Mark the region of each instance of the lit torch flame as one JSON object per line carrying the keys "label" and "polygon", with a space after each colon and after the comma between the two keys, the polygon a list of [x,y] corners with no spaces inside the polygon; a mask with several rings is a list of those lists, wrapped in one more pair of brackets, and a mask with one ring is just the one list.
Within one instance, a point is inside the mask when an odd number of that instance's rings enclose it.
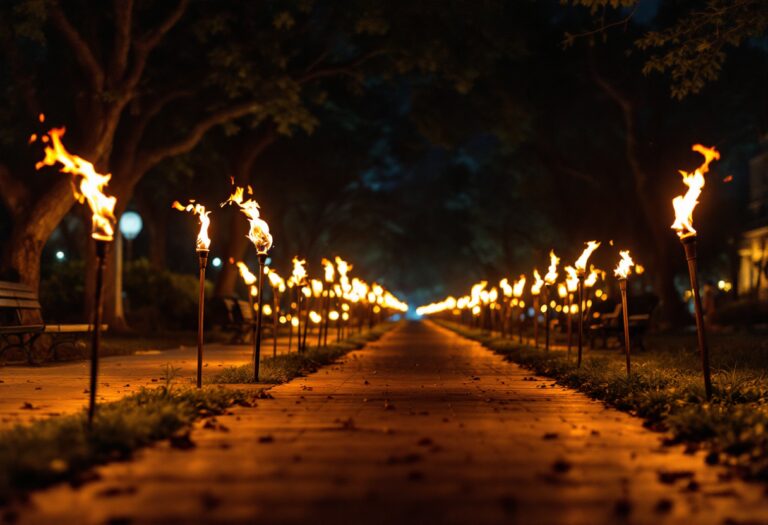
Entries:
{"label": "lit torch flame", "polygon": [[575,267],[578,272],[583,273],[586,271],[586,266],[589,258],[594,251],[600,246],[600,242],[594,241],[589,241],[586,247],[580,256],[574,264]]}
{"label": "lit torch flame", "polygon": [[629,275],[631,271],[631,267],[635,264],[631,258],[628,250],[623,250],[625,251],[620,251],[621,259],[617,267],[614,271],[615,275],[621,279],[626,279]]}
{"label": "lit torch flame", "polygon": [[525,275],[521,275],[519,279],[514,283],[513,288],[513,293],[514,297],[519,298],[523,295],[526,283],[526,279]]}
{"label": "lit torch flame", "polygon": [[578,285],[578,272],[574,267],[570,266],[566,266],[565,269],[567,276],[566,281],[566,285],[568,292],[573,293],[577,291]]}
{"label": "lit torch flame", "polygon": [[553,250],[550,253],[550,264],[547,272],[544,277],[544,279],[547,285],[551,285],[555,283],[558,277],[557,267],[560,260],[555,254]]}
{"label": "lit torch flame", "polygon": [[[65,134],[65,128],[53,128],[40,139],[45,143],[45,158],[36,163],[36,169],[40,169],[45,166],[52,166],[58,162],[62,165],[59,171],[73,175],[73,190],[76,198],[81,204],[87,201],[92,213],[92,237],[97,240],[106,241],[112,241],[114,236],[114,225],[116,221],[114,214],[116,198],[102,193],[111,178],[111,174],[103,174],[97,173],[93,164],[78,156],[68,153],[60,139]],[[30,142],[36,141],[38,136],[32,135]],[[79,177],[79,184],[74,180]],[[41,114],[41,122],[44,120]]]}
{"label": "lit torch flame", "polygon": [[199,217],[200,225],[200,230],[197,237],[196,248],[199,251],[208,251],[211,243],[211,241],[208,235],[208,229],[210,225],[210,220],[209,216],[211,212],[207,211],[203,205],[196,204],[191,200],[189,204],[185,206],[176,201],[172,204],[172,207],[177,210],[190,212]]}
{"label": "lit torch flame", "polygon": [[704,156],[705,160],[692,174],[681,170],[680,172],[683,177],[683,182],[688,188],[686,195],[675,197],[672,202],[675,214],[675,220],[671,228],[675,230],[680,238],[696,235],[696,231],[693,227],[692,214],[694,209],[698,203],[698,199],[705,184],[704,174],[709,171],[709,164],[714,160],[720,160],[720,153],[714,148],[708,148],[699,144],[695,144],[692,149]]}
{"label": "lit torch flame", "polygon": [[295,285],[301,285],[305,281],[307,274],[304,265],[306,261],[305,260],[301,260],[297,257],[294,257],[292,261],[293,262],[292,279]]}
{"label": "lit torch flame", "polygon": [[585,287],[589,288],[595,285],[597,281],[601,271],[592,265],[591,264],[590,273],[587,277],[584,282]]}
{"label": "lit torch flame", "polygon": [[330,260],[323,258],[322,262],[324,269],[324,276],[326,283],[330,283],[334,282],[335,274],[335,269],[334,265]]}
{"label": "lit torch flame", "polygon": [[539,295],[544,284],[544,280],[541,277],[537,269],[534,269],[533,273],[534,281],[531,287],[531,293],[534,295]]}
{"label": "lit torch flame", "polygon": [[[268,225],[264,220],[260,218],[259,205],[256,201],[252,199],[244,200],[244,188],[240,187],[236,187],[232,195],[221,205],[234,204],[239,206],[242,212],[248,219],[250,225],[250,229],[247,236],[254,245],[258,254],[266,254],[272,246],[273,240]],[[253,194],[250,185],[248,191],[249,195]]]}

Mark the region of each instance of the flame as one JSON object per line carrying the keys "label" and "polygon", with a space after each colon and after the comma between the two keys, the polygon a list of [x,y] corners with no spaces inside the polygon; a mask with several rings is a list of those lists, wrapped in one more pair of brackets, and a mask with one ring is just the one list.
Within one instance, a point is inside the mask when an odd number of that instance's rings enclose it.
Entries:
{"label": "flame", "polygon": [[578,287],[578,272],[574,267],[570,266],[566,266],[565,269],[567,276],[566,281],[566,285],[568,292],[572,293],[577,291]]}
{"label": "flame", "polygon": [[517,299],[523,295],[526,282],[526,275],[520,275],[519,280],[514,283],[513,288],[513,294]]}
{"label": "flame", "polygon": [[587,263],[589,258],[594,251],[600,246],[600,242],[594,241],[594,240],[588,242],[586,247],[580,256],[574,264],[575,267],[578,272],[585,272]]}
{"label": "flame", "polygon": [[[248,219],[250,225],[250,229],[247,236],[254,245],[258,254],[266,254],[272,246],[273,239],[269,231],[268,225],[264,220],[260,218],[259,205],[256,201],[252,199],[244,200],[244,189],[241,187],[236,187],[232,195],[221,205],[234,204],[239,206],[242,212]],[[247,193],[252,194],[252,190],[249,185]]]}
{"label": "flame", "polygon": [[622,279],[626,279],[629,275],[631,271],[631,267],[635,264],[630,256],[630,252],[628,250],[620,251],[621,259],[617,267],[614,271],[615,275],[616,276]]}
{"label": "flame", "polygon": [[592,265],[591,264],[590,273],[587,277],[584,282],[584,287],[591,287],[595,285],[601,271]]}
{"label": "flame", "polygon": [[558,294],[561,299],[565,298],[567,296],[568,292],[567,285],[564,283],[560,283],[558,286]]}
{"label": "flame", "polygon": [[292,261],[293,264],[292,279],[295,285],[301,285],[306,278],[307,274],[304,265],[306,262],[305,260],[301,260],[297,257],[294,257]]}
{"label": "flame", "polygon": [[543,277],[547,285],[550,285],[555,283],[558,277],[557,267],[560,260],[555,254],[553,250],[550,253],[550,265],[547,274]]}
{"label": "flame", "polygon": [[[114,213],[116,198],[103,193],[111,178],[111,174],[103,174],[97,173],[93,164],[78,156],[69,153],[61,142],[61,138],[65,132],[65,128],[54,128],[42,137],[41,141],[47,144],[45,148],[45,158],[36,163],[36,169],[40,169],[45,166],[52,166],[58,162],[62,165],[59,171],[73,175],[73,188],[76,199],[82,204],[87,201],[92,213],[92,237],[97,240],[106,241],[112,241],[114,237],[114,227],[116,220]],[[32,143],[37,138],[34,134],[30,139]],[[39,121],[43,122],[44,118],[41,113]],[[79,176],[79,184],[74,184]]]}
{"label": "flame", "polygon": [[334,281],[335,275],[335,269],[334,265],[330,260],[323,258],[322,263],[324,267],[324,271],[325,275],[324,277],[326,282],[331,283]]}
{"label": "flame", "polygon": [[352,266],[341,258],[337,256],[335,258],[336,266],[338,270],[340,277],[345,277],[352,268]]}
{"label": "flame", "polygon": [[271,269],[267,268],[267,276],[270,282],[270,284],[273,290],[276,290],[281,293],[285,291],[285,282],[280,276],[277,272]]}
{"label": "flame", "polygon": [[511,297],[513,293],[513,290],[507,278],[503,278],[499,283],[499,287],[502,291],[503,295],[506,297]]}
{"label": "flame", "polygon": [[681,170],[680,172],[683,177],[683,182],[688,188],[686,195],[675,197],[672,202],[675,214],[675,220],[671,228],[675,230],[680,238],[696,235],[696,231],[693,227],[692,220],[692,214],[694,209],[698,203],[698,198],[705,184],[704,176],[709,170],[709,164],[714,160],[720,160],[720,153],[714,148],[708,148],[700,144],[696,144],[691,148],[704,156],[704,162],[692,174]]}
{"label": "flame", "polygon": [[537,269],[534,269],[533,274],[534,282],[531,286],[531,293],[534,295],[539,295],[544,284],[544,282],[541,277]]}
{"label": "flame", "polygon": [[309,316],[310,321],[315,324],[319,324],[322,320],[322,318],[318,313],[314,311],[310,311]]}
{"label": "flame", "polygon": [[197,204],[192,200],[190,200],[189,204],[185,206],[177,201],[173,202],[172,207],[177,210],[190,212],[199,217],[200,225],[200,230],[197,237],[196,248],[199,251],[206,251],[210,248],[211,240],[208,235],[208,229],[210,225],[210,220],[209,216],[211,212],[207,211],[203,205]]}
{"label": "flame", "polygon": [[313,279],[312,278],[311,283],[312,292],[315,297],[320,297],[322,293],[323,289],[323,285],[322,281]]}
{"label": "flame", "polygon": [[247,286],[251,286],[257,281],[257,277],[252,273],[244,262],[238,261],[236,264],[239,270],[240,275]]}

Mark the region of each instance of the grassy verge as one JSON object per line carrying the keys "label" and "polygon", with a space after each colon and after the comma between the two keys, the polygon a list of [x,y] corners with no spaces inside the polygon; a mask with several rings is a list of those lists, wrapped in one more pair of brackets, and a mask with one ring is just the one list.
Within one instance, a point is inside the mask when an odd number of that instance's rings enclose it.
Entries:
{"label": "grassy verge", "polygon": [[743,476],[768,481],[768,383],[765,366],[766,354],[764,348],[729,346],[713,349],[714,388],[712,401],[706,403],[697,352],[692,348],[643,352],[633,356],[633,374],[627,378],[623,354],[619,352],[587,352],[581,368],[576,368],[575,358],[568,359],[564,352],[556,351],[549,352],[451,323],[439,322],[445,327],[474,340],[539,375],[555,378],[559,384],[579,390],[616,408],[644,418],[650,428],[669,431],[676,442],[687,442],[691,447],[704,446],[709,452],[706,462],[727,464],[737,469]]}
{"label": "grassy verge", "polygon": [[[260,367],[260,383],[279,384],[315,371],[321,367],[332,363],[350,351],[363,347],[366,343],[377,339],[394,326],[390,323],[384,323],[376,326],[372,329],[364,333],[355,335],[343,340],[329,344],[327,348],[311,349],[303,353],[284,354],[262,360]],[[210,384],[242,384],[253,383],[253,366],[249,364],[227,367],[207,380]]]}
{"label": "grassy verge", "polygon": [[174,389],[170,384],[156,389],[144,389],[119,401],[100,405],[91,432],[86,428],[86,412],[57,417],[17,426],[0,434],[0,503],[5,503],[29,490],[44,487],[63,480],[78,481],[91,467],[111,461],[130,458],[134,451],[155,441],[175,436],[179,446],[195,446],[182,432],[196,419],[220,413],[235,404],[249,404],[251,395],[247,392],[217,387]]}

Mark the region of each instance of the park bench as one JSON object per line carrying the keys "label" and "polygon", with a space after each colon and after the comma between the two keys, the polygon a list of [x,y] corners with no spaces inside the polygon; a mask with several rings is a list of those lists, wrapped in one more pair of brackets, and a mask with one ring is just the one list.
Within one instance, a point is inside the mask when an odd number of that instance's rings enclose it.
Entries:
{"label": "park bench", "polygon": [[220,323],[224,330],[233,332],[231,343],[243,343],[252,331],[255,320],[254,313],[249,302],[238,299],[234,297],[225,297],[221,299],[221,306]]}
{"label": "park bench", "polygon": [[[590,314],[589,330],[590,346],[594,348],[595,339],[602,339],[602,348],[607,348],[609,339],[615,338],[620,347],[624,347],[624,331],[622,307],[621,302],[605,302],[602,307],[594,308]],[[639,296],[633,297],[628,302],[628,314],[630,342],[633,348],[644,350],[643,337],[650,327],[652,314],[658,302],[656,296]]]}
{"label": "park bench", "polygon": [[[36,364],[51,359],[58,359],[58,348],[65,344],[74,344],[93,329],[91,324],[47,324],[43,322],[41,306],[36,293],[28,286],[18,283],[0,281],[0,357],[6,355],[10,349],[18,349],[25,355],[27,363]],[[38,342],[43,337],[49,338],[50,342],[40,355]],[[106,330],[106,325],[102,325],[102,330]]]}

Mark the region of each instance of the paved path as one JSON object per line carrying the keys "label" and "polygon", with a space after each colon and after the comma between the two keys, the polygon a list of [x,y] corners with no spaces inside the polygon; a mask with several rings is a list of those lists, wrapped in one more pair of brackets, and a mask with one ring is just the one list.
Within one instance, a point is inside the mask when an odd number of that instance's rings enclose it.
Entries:
{"label": "paved path", "polygon": [[177,450],[164,443],[140,453],[135,461],[100,468],[100,480],[75,488],[64,485],[33,495],[28,508],[20,513],[19,523],[301,523],[324,524],[431,523],[704,524],[768,523],[768,503],[761,487],[726,479],[724,470],[705,466],[701,454],[688,455],[679,447],[660,447],[660,435],[644,430],[639,421],[544,380],[532,380],[525,371],[473,343],[430,323],[405,324],[333,367],[273,389],[275,400],[261,400],[255,408],[238,408],[210,428],[197,427],[192,436],[198,447],[190,451]]}
{"label": "paved path", "polygon": [[[89,360],[40,366],[12,366],[0,367],[0,428],[57,415],[72,413],[80,410],[87,405],[90,367]],[[176,349],[160,350],[148,349],[129,355],[102,358],[100,364],[98,398],[99,402],[112,401],[137,391],[140,387],[156,387],[163,384],[167,365],[174,369],[177,382],[195,382],[197,366],[197,346],[182,346]],[[204,378],[214,375],[224,367],[250,363],[252,358],[252,344],[239,345],[207,344],[204,349]],[[273,355],[273,342],[271,338],[263,340],[261,356],[265,360]],[[288,352],[288,337],[280,337],[277,353],[282,354]],[[329,342],[335,341],[335,334],[329,334]],[[308,345],[312,347],[316,339],[308,339]],[[294,337],[292,351],[296,352],[296,342]]]}

